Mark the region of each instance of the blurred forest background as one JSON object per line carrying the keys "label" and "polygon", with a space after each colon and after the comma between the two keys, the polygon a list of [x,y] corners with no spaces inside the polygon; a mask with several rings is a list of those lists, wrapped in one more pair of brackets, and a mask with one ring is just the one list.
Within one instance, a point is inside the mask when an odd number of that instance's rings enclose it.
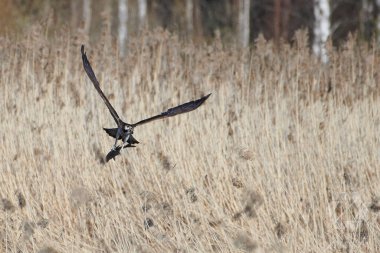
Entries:
{"label": "blurred forest background", "polygon": [[358,39],[366,41],[376,40],[380,42],[380,0],[374,0],[231,0],[106,0],[102,1],[88,0],[0,0],[0,34],[15,31],[21,32],[37,22],[41,22],[47,25],[50,34],[63,26],[82,30],[95,39],[102,31],[102,26],[107,25],[122,44],[126,40],[143,29],[153,29],[157,27],[162,27],[176,33],[182,38],[197,41],[209,41],[219,36],[226,43],[248,46],[262,33],[266,39],[272,39],[277,42],[293,40],[295,31],[299,29],[308,29],[310,44],[321,44],[327,37],[331,38],[335,46],[339,46],[340,42],[346,39],[349,33],[357,33]]}
{"label": "blurred forest background", "polygon": [[[92,252],[269,252],[348,252],[379,253],[380,247],[380,0],[150,0],[0,0],[0,194],[0,252],[14,253]],[[210,99],[197,111],[139,128],[134,135],[142,143],[106,164],[103,160],[114,141],[103,132],[102,127],[112,127],[112,118],[84,71],[80,57],[80,44],[83,44],[105,95],[124,119],[135,121],[212,92]]]}

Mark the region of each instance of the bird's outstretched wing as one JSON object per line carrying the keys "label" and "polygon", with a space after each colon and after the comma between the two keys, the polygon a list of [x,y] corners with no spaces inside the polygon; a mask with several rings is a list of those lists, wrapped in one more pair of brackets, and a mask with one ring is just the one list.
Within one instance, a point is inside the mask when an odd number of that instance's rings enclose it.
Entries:
{"label": "bird's outstretched wing", "polygon": [[132,125],[134,127],[159,119],[170,117],[180,114],[184,113],[189,112],[196,109],[204,103],[208,98],[211,94],[211,93],[197,100],[191,101],[167,110],[168,111],[163,112],[160,114],[140,121]]}
{"label": "bird's outstretched wing", "polygon": [[88,76],[92,82],[95,88],[105,103],[109,110],[117,125],[119,126],[120,118],[115,110],[100,88],[99,82],[98,81],[88,60],[85,52],[84,51],[84,45],[82,45],[81,48],[81,52],[82,56],[83,66]]}

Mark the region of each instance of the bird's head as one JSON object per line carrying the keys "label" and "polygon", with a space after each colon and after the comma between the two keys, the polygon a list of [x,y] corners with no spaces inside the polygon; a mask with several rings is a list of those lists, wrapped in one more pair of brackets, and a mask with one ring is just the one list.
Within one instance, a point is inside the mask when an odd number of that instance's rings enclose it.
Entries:
{"label": "bird's head", "polygon": [[132,125],[126,124],[124,126],[125,133],[126,132],[130,133],[128,134],[133,134],[133,129],[134,129]]}

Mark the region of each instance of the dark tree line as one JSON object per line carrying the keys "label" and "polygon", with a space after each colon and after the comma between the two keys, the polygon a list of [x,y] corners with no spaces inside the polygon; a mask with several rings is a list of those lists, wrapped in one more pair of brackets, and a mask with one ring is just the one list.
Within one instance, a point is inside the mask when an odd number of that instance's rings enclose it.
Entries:
{"label": "dark tree line", "polygon": [[[100,24],[104,15],[104,10],[108,8],[113,32],[116,37],[120,31],[119,26],[122,19],[126,24],[126,38],[140,31],[144,27],[151,29],[160,26],[177,33],[185,39],[202,40],[211,41],[218,33],[226,43],[238,43],[246,38],[248,33],[248,44],[253,42],[261,33],[267,39],[291,41],[297,29],[308,29],[310,37],[310,44],[314,39],[315,34],[313,30],[316,24],[316,4],[324,0],[166,0],[106,0],[102,1],[92,0],[28,0],[3,0],[0,4],[0,31],[15,29],[19,30],[26,29],[29,25],[44,19],[49,15],[53,20],[52,30],[62,25],[87,30],[93,37],[100,33]],[[330,6],[329,14],[330,30],[329,35],[335,45],[346,39],[348,34],[354,32],[358,34],[358,38],[368,42],[373,39],[380,40],[380,35],[379,0],[325,0]],[[121,19],[119,9],[124,3],[127,7],[127,18]]]}

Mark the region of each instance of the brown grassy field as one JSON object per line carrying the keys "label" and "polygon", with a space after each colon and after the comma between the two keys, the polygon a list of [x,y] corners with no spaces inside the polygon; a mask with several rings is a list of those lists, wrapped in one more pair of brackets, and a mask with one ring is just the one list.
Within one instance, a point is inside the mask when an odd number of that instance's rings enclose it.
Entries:
{"label": "brown grassy field", "polygon": [[[0,102],[1,128],[0,135],[0,252],[283,252],[380,252],[380,128],[379,73],[380,53],[377,47],[356,44],[353,37],[339,50],[329,47],[330,65],[323,66],[309,51],[305,34],[299,31],[292,45],[275,46],[260,37],[250,51],[223,46],[218,40],[210,45],[197,45],[181,42],[175,36],[162,31],[144,34],[129,41],[127,58],[120,60],[113,38],[106,33],[98,41],[90,42],[84,35],[61,31],[47,39],[42,27],[36,27],[24,36],[0,38]],[[80,50],[81,43],[86,44],[86,51],[103,89],[123,119],[133,122],[160,112],[167,108],[212,92],[205,105],[191,113],[138,127],[134,135],[141,143],[136,148],[127,150],[114,161],[104,164],[103,158],[114,142],[101,128],[114,126],[113,119],[82,69]]]}

